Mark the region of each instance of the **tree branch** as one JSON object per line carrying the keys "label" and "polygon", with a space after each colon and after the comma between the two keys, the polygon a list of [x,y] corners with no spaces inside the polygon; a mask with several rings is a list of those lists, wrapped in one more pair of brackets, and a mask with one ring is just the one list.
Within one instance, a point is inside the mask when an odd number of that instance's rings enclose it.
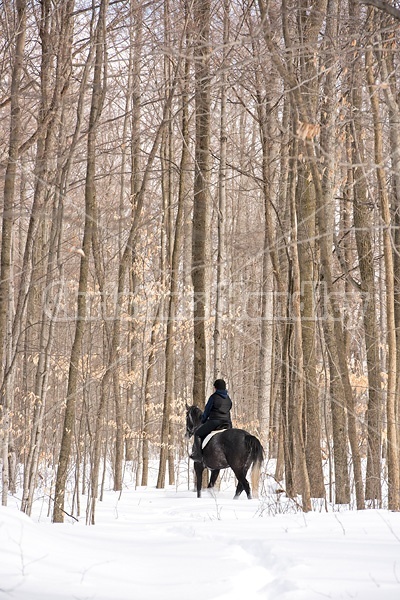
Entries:
{"label": "tree branch", "polygon": [[400,20],[400,10],[396,8],[387,2],[383,0],[361,0],[362,3],[368,5],[372,6],[386,13],[391,15],[398,20]]}

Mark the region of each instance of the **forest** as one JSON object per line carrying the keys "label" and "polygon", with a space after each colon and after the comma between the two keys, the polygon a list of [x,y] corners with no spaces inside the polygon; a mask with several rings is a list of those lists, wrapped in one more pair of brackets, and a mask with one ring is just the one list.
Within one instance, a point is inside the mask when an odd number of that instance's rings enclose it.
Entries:
{"label": "forest", "polygon": [[[88,522],[95,523],[96,503],[102,498],[107,472],[115,490],[122,490],[126,468],[133,470],[137,485],[148,485],[149,461],[158,461],[157,488],[174,485],[177,463],[186,458],[185,405],[204,406],[216,377],[225,378],[233,404],[233,422],[261,438],[274,477],[289,497],[297,497],[304,511],[311,511],[313,498],[358,509],[378,507],[400,510],[400,66],[399,44],[400,2],[368,0],[0,0],[0,188],[1,200],[0,285],[0,448],[2,505],[18,494],[21,510],[30,515],[37,490],[45,488],[52,500],[54,523],[86,510]],[[80,506],[81,493],[87,496],[87,506]]]}

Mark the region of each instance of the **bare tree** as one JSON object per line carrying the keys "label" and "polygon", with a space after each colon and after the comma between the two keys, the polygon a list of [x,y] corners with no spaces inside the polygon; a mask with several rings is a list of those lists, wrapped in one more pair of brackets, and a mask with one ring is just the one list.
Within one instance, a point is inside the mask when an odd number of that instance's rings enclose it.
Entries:
{"label": "bare tree", "polygon": [[229,45],[229,16],[230,4],[229,0],[224,0],[223,7],[223,26],[222,59],[220,69],[220,109],[221,113],[220,120],[220,161],[219,165],[217,227],[218,232],[217,253],[216,286],[215,316],[213,340],[214,344],[214,356],[213,373],[215,378],[222,377],[223,373],[222,359],[223,337],[224,316],[226,309],[226,251],[225,246],[226,242],[225,229],[226,207],[227,154],[227,84]]}
{"label": "bare tree", "polygon": [[[175,357],[178,302],[179,269],[183,238],[184,203],[188,190],[189,145],[188,124],[188,90],[190,61],[187,55],[184,64],[184,69],[182,85],[182,116],[181,125],[182,145],[179,174],[179,180],[176,217],[174,227],[174,234],[170,231],[172,248],[171,261],[169,293],[167,311],[167,322],[165,356],[165,379],[160,458],[157,484],[157,488],[163,488],[165,484],[166,463],[168,457],[169,465],[169,483],[174,484],[174,464],[171,449],[173,445],[172,429],[173,425],[172,414],[174,391],[174,374],[176,362]],[[184,37],[189,41],[185,25]],[[188,52],[188,43],[185,51]]]}
{"label": "bare tree", "polygon": [[[353,150],[353,163],[360,166],[354,168],[353,185],[354,222],[361,281],[361,294],[364,307],[363,311],[368,373],[368,442],[366,488],[366,500],[380,500],[381,495],[380,484],[380,457],[381,453],[380,436],[381,402],[380,391],[378,330],[377,326],[374,257],[371,236],[371,220],[368,209],[367,198],[367,183],[364,169],[365,155],[363,138],[362,107],[362,80],[363,76],[360,60],[354,62],[352,77],[352,93],[351,98],[352,104],[351,135]],[[358,3],[350,2],[350,14],[360,23]]]}
{"label": "bare tree", "polygon": [[[0,363],[2,370],[7,349],[6,340],[10,340],[7,324],[7,320],[9,313],[12,237],[12,231],[14,216],[14,203],[17,165],[19,153],[21,130],[20,88],[23,69],[23,60],[26,32],[26,17],[27,5],[26,0],[16,0],[16,24],[15,45],[11,83],[11,97],[10,108],[11,112],[9,144],[4,187],[0,271]],[[10,419],[9,412],[11,408],[10,399],[7,395],[7,390],[4,386],[6,374],[3,370],[0,403],[0,421],[3,434],[1,447],[2,463],[2,504],[6,506],[9,481],[8,446],[9,442]]]}
{"label": "bare tree", "polygon": [[77,316],[74,341],[71,352],[65,415],[64,417],[63,434],[58,465],[54,504],[53,521],[57,523],[64,521],[64,506],[65,492],[74,426],[76,401],[78,392],[79,365],[82,343],[85,330],[86,312],[86,296],[88,288],[90,254],[92,249],[93,233],[96,216],[95,183],[96,155],[96,138],[104,97],[104,91],[103,70],[105,62],[105,37],[106,27],[105,22],[108,4],[108,0],[102,0],[101,3],[92,44],[96,48],[93,82],[93,89],[89,125],[87,148],[87,162],[85,192],[85,224],[81,252],[80,271],[77,304]]}
{"label": "bare tree", "polygon": [[193,17],[195,30],[195,46],[194,57],[195,79],[195,112],[196,126],[194,198],[192,242],[192,274],[194,301],[194,364],[193,403],[200,407],[204,407],[206,392],[207,358],[206,335],[206,322],[208,306],[210,251],[210,191],[209,187],[210,169],[210,42],[210,0],[195,0]]}
{"label": "bare tree", "polygon": [[[366,57],[367,80],[369,88],[374,128],[374,143],[376,172],[382,219],[384,227],[383,232],[383,240],[385,271],[386,293],[387,345],[388,349],[387,366],[387,372],[388,376],[387,385],[386,414],[387,418],[387,438],[388,476],[389,494],[388,505],[391,510],[400,511],[400,475],[398,445],[398,435],[396,385],[397,349],[395,310],[395,289],[394,266],[391,231],[392,221],[384,165],[383,150],[383,135],[379,102],[376,91],[373,67],[372,51],[368,49]],[[379,403],[375,404],[375,412],[379,410]],[[376,416],[374,424],[378,425]],[[377,477],[376,471],[372,474]]]}
{"label": "bare tree", "polygon": [[[59,22],[58,45],[50,43],[50,32],[56,30],[51,14],[50,2],[43,2],[42,9],[40,33],[42,42],[41,85],[41,105],[38,117],[48,124],[44,127],[39,127],[42,131],[37,140],[36,169],[35,171],[36,183],[23,259],[23,276],[24,284],[20,286],[13,330],[13,336],[16,342],[20,337],[24,311],[26,311],[28,325],[25,337],[25,344],[30,348],[39,348],[37,366],[32,385],[34,392],[33,416],[29,449],[24,467],[24,485],[21,509],[30,515],[39,464],[39,458],[42,447],[43,424],[46,404],[51,356],[54,340],[54,320],[56,316],[57,306],[52,309],[46,304],[42,305],[42,281],[46,283],[45,290],[50,287],[55,272],[60,272],[57,262],[57,252],[60,248],[61,238],[60,208],[62,204],[60,194],[49,195],[48,191],[52,186],[51,182],[57,148],[56,142],[63,99],[68,88],[71,56],[71,34],[73,23],[73,1],[62,4],[60,8],[62,16]],[[44,217],[50,210],[52,215],[51,224],[49,232]],[[50,76],[53,72],[54,85],[50,87]],[[47,120],[49,111],[53,112],[53,119]],[[49,198],[53,200],[53,206],[49,205]],[[33,266],[29,268],[31,261]]]}

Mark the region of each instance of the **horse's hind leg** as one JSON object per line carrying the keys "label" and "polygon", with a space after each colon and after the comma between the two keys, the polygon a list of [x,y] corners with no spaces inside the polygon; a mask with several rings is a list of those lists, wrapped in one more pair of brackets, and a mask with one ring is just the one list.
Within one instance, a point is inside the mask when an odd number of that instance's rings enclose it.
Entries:
{"label": "horse's hind leg", "polygon": [[235,494],[234,499],[238,499],[243,490],[245,491],[248,498],[248,499],[252,499],[249,482],[247,480],[245,476],[245,473],[241,472],[235,472],[235,474],[238,480],[238,483]]}
{"label": "horse's hind leg", "polygon": [[243,485],[239,480],[238,482],[234,498],[235,499],[239,498],[239,497],[242,492],[244,488],[243,489]]}
{"label": "horse's hind leg", "polygon": [[209,480],[208,488],[213,488],[217,480],[220,470],[219,469],[217,470],[213,470],[211,473],[210,482]]}

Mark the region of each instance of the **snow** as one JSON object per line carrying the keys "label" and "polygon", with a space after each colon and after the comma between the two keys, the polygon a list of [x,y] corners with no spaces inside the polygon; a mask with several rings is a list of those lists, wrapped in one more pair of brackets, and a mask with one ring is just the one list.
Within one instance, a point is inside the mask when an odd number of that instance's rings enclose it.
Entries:
{"label": "snow", "polygon": [[0,507],[0,598],[12,600],[160,600],[321,600],[325,599],[400,600],[400,514],[381,510],[350,511],[344,508],[320,506],[316,512],[302,514],[292,501],[276,494],[272,485],[265,484],[259,499],[248,500],[244,494],[237,500],[233,500],[234,480],[224,476],[220,490],[211,496],[206,490],[199,500],[187,478],[191,469],[179,473],[178,485],[157,491],[154,486],[135,488],[133,482],[126,484],[122,492],[107,491],[96,509],[96,526],[86,526],[84,514],[77,522],[67,518],[65,524],[51,524],[44,499],[36,499],[31,519],[19,511],[19,500],[10,496],[8,507]]}

